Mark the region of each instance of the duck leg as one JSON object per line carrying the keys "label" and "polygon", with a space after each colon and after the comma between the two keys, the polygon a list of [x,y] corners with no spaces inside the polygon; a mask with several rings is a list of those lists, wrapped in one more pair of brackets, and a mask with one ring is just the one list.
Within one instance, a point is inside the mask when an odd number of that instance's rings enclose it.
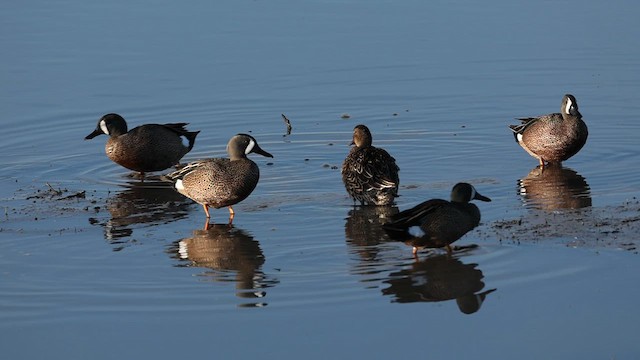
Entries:
{"label": "duck leg", "polygon": [[210,214],[208,209],[208,205],[202,204],[203,207],[206,215],[206,221],[204,229],[205,231],[209,229],[210,223],[209,224],[210,218]]}
{"label": "duck leg", "polygon": [[229,212],[230,213],[229,220],[229,225],[231,225],[233,221],[235,214],[234,210],[233,210],[232,206],[228,206]]}

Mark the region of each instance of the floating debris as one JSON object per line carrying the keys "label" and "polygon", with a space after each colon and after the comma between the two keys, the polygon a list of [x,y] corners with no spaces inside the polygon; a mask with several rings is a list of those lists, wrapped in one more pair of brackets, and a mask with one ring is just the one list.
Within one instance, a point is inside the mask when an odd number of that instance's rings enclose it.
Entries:
{"label": "floating debris", "polygon": [[343,119],[347,119],[351,118],[351,115],[347,113],[343,113],[342,115],[341,113],[341,118]]}
{"label": "floating debris", "polygon": [[47,182],[46,184],[48,189],[43,191],[39,190],[36,191],[36,194],[26,197],[26,200],[40,199],[57,200],[66,200],[76,198],[86,198],[86,191],[80,191],[64,196],[62,196],[70,191],[67,189],[55,189],[52,185]]}
{"label": "floating debris", "polygon": [[281,114],[282,117],[287,129],[286,134],[285,136],[290,135],[292,130],[292,126],[290,120],[283,114]]}

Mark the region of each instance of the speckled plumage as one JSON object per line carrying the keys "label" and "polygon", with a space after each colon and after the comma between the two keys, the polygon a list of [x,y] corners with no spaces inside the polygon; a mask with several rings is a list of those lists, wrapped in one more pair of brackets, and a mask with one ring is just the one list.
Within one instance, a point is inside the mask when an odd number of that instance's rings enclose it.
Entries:
{"label": "speckled plumage", "polygon": [[255,188],[259,180],[260,172],[257,164],[247,158],[247,153],[257,153],[267,157],[274,157],[259,147],[256,140],[252,136],[245,134],[238,134],[231,138],[227,146],[227,151],[230,158],[218,158],[202,160],[190,163],[181,169],[164,176],[173,181],[178,192],[202,205],[208,218],[210,217],[208,207],[216,208],[229,207],[231,224],[234,214],[232,206],[246,199]]}
{"label": "speckled plumage", "polygon": [[[424,202],[410,209],[401,212],[393,216],[391,221],[383,225],[389,236],[393,239],[401,241],[413,247],[413,253],[416,254],[419,248],[436,248],[445,247],[451,252],[450,244],[454,242],[473,229],[479,224],[481,216],[480,211],[476,205],[469,202],[472,200],[491,201],[490,199],[478,193],[473,186],[467,183],[458,183],[453,188],[451,194],[451,201],[439,199],[432,199]],[[423,234],[416,235],[410,232],[413,227],[418,227]]]}
{"label": "speckled plumage", "polygon": [[532,156],[539,160],[540,165],[544,166],[545,162],[554,163],[559,163],[568,159],[574,155],[585,145],[588,135],[588,130],[578,109],[577,101],[573,95],[567,94],[563,97],[560,113],[554,113],[537,117],[521,118],[521,125],[509,125],[513,132],[516,142]]}
{"label": "speckled plumage", "polygon": [[[119,114],[106,114],[99,120],[96,128],[92,133],[85,137],[85,140],[91,139],[99,135],[104,134],[109,136],[105,148],[106,155],[116,163],[128,169],[142,173],[164,170],[179,163],[180,159],[193,148],[198,131],[190,132],[185,129],[186,123],[160,124],[147,124],[136,127],[128,131],[126,121]],[[188,145],[183,144],[182,136],[188,141]]]}
{"label": "speckled plumage", "polygon": [[399,177],[399,168],[396,164],[395,160],[385,149],[373,147],[371,133],[365,125],[358,125],[354,128],[352,145],[354,145],[343,162],[341,174],[347,192],[355,201],[359,201],[363,205],[390,205],[398,195]]}

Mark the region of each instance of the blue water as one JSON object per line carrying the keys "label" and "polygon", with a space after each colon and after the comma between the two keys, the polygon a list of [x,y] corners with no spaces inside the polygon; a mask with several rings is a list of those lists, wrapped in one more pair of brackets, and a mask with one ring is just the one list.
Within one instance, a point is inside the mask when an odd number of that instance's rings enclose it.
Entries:
{"label": "blue water", "polygon": [[[282,1],[190,2],[50,2],[34,1],[0,4],[0,105],[2,116],[0,218],[0,352],[6,359],[213,356],[219,358],[390,358],[637,358],[640,353],[636,338],[640,316],[633,301],[640,295],[637,251],[622,251],[613,237],[592,228],[563,229],[564,215],[575,228],[580,218],[565,209],[580,207],[585,220],[616,214],[621,203],[637,201],[640,149],[637,145],[640,79],[636,2],[490,2]],[[233,134],[249,131],[274,158],[253,157],[261,169],[261,181],[251,197],[236,206],[235,227],[202,231],[205,220],[202,208],[153,179],[142,184],[104,155],[105,136],[83,141],[104,113],[123,114],[131,127],[146,123],[189,122],[189,129],[202,131],[185,161],[225,155],[225,145]],[[449,258],[424,254],[416,261],[406,245],[389,242],[377,227],[387,214],[352,207],[341,182],[339,167],[347,152],[353,126],[367,123],[377,144],[395,156],[401,169],[400,210],[432,197],[446,198],[453,184],[466,180],[494,201],[481,204],[482,226],[459,241],[480,246]],[[590,133],[582,152],[565,163],[566,172],[535,182],[537,161],[520,148],[507,127],[515,118],[557,112],[564,93],[575,94]],[[515,238],[507,242],[490,231],[495,222],[530,218],[557,225],[552,236],[514,230]],[[475,312],[464,314],[460,304],[491,289]],[[47,196],[55,188],[72,195],[85,190],[85,198]],[[213,221],[223,224],[229,214],[225,209],[213,211]],[[290,118],[294,130],[287,136],[281,113]],[[637,237],[622,233],[625,242],[637,243]]]}

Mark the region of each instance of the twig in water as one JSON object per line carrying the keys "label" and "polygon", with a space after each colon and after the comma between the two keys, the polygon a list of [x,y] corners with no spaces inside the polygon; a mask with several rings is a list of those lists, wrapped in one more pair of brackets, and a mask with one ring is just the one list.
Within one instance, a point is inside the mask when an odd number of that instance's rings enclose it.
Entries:
{"label": "twig in water", "polygon": [[286,135],[290,135],[292,130],[292,126],[290,120],[283,114],[281,114],[282,117],[284,122],[285,122],[287,129]]}

